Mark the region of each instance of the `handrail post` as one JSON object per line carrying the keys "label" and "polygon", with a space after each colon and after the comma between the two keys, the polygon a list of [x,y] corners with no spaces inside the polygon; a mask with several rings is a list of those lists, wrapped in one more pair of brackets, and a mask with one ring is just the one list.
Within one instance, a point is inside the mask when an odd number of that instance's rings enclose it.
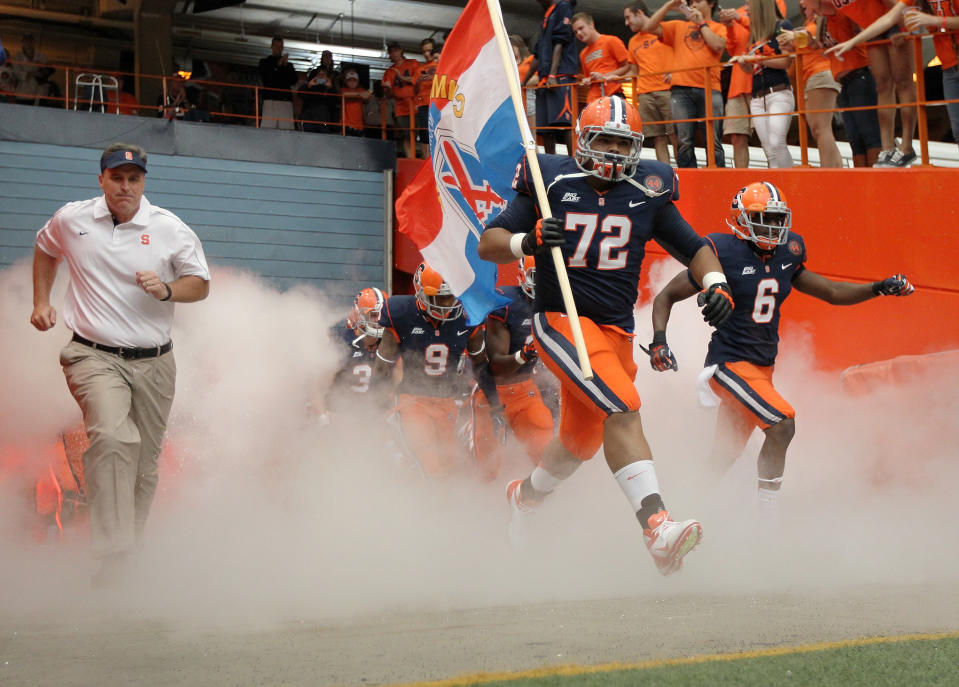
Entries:
{"label": "handrail post", "polygon": [[255,124],[255,128],[260,128],[261,123],[260,108],[259,86],[254,86],[254,108]]}
{"label": "handrail post", "polygon": [[70,84],[70,68],[66,66],[65,71],[65,80],[64,95],[65,93],[64,103],[65,109],[69,110],[70,90],[69,86]]}
{"label": "handrail post", "polygon": [[579,114],[579,100],[578,81],[569,85],[571,96],[570,100],[571,122],[569,132],[569,149],[568,153],[571,155],[575,153],[577,142],[574,133]]}
{"label": "handrail post", "polygon": [[716,159],[714,147],[715,142],[712,121],[714,115],[712,105],[712,91],[710,77],[710,67],[704,67],[704,94],[705,116],[704,136],[705,142],[707,162],[707,167],[716,167]]}
{"label": "handrail post", "polygon": [[[808,140],[804,98],[804,86],[801,82],[803,53],[796,53],[796,58],[794,62],[794,82],[796,87],[794,91],[795,95],[798,124],[798,131],[801,159],[801,167],[809,167],[808,152]],[[820,167],[823,163],[820,159]]]}
{"label": "handrail post", "polygon": [[408,127],[409,141],[410,146],[409,153],[411,159],[416,159],[416,140],[415,117],[415,104],[412,98],[407,98],[406,100],[408,104],[409,112],[409,123]]}
{"label": "handrail post", "polygon": [[924,70],[921,37],[913,34],[911,37],[915,64],[916,86],[916,100],[915,105],[917,113],[918,133],[922,166],[930,166],[928,139],[927,113],[925,95],[925,87]]}

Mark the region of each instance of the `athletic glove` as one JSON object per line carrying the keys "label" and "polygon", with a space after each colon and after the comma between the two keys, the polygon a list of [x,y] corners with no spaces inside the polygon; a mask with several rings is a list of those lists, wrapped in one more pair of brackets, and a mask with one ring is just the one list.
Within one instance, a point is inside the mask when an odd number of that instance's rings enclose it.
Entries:
{"label": "athletic glove", "polygon": [[733,300],[730,294],[728,284],[724,282],[713,283],[708,289],[700,292],[697,298],[697,304],[701,307],[704,321],[712,327],[717,328],[731,316],[734,308]]}
{"label": "athletic glove", "polygon": [[517,350],[514,356],[517,362],[521,364],[521,365],[534,360],[538,359],[538,353],[534,343],[532,342],[527,342],[521,349]]}
{"label": "athletic glove", "polygon": [[562,247],[565,243],[564,225],[562,220],[554,217],[548,217],[538,221],[535,228],[527,233],[522,240],[522,250],[525,255],[532,255],[538,252],[547,251],[555,246]]}
{"label": "athletic glove", "polygon": [[888,295],[901,296],[906,296],[912,294],[914,290],[913,286],[902,273],[895,275],[880,281],[874,282],[872,286],[872,290],[875,295],[890,296]]}
{"label": "athletic glove", "polygon": [[669,348],[666,339],[666,335],[664,331],[660,330],[654,332],[653,340],[648,349],[651,367],[657,371],[663,371],[670,370],[678,371],[678,364],[676,358]]}
{"label": "athletic glove", "polygon": [[506,445],[508,438],[508,425],[503,415],[503,406],[490,409],[493,431],[493,433],[500,445]]}

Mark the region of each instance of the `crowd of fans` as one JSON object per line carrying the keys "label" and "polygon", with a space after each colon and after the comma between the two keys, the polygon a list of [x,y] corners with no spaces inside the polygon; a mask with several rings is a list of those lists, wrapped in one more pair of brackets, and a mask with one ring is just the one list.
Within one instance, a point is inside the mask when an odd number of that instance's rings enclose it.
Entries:
{"label": "crowd of fans", "polygon": [[[823,167],[843,166],[834,131],[834,108],[870,108],[841,112],[842,126],[856,166],[905,167],[917,161],[913,143],[917,121],[913,44],[905,32],[933,31],[946,101],[959,99],[957,64],[959,19],[951,3],[900,0],[889,10],[882,0],[798,0],[805,17],[797,27],[786,16],[786,0],[748,0],[741,7],[720,9],[717,0],[667,0],[653,13],[643,0],[630,1],[623,9],[624,22],[633,34],[627,45],[616,36],[601,33],[590,13],[573,11],[577,0],[539,0],[544,10],[543,27],[532,51],[520,35],[509,36],[519,68],[528,120],[549,153],[561,142],[569,146],[573,111],[606,94],[632,99],[643,117],[646,142],[659,160],[685,167],[697,167],[696,146],[708,143],[707,159],[726,167],[723,139],[730,143],[734,167],[749,166],[749,141],[755,133],[771,168],[794,165],[787,141],[801,92],[806,119]],[[336,66],[331,51],[322,52],[319,62],[304,74],[291,65],[282,37],[276,37],[258,67],[260,98],[259,111],[246,113],[247,122],[261,127],[375,137],[386,135],[395,140],[400,157],[428,157],[427,118],[432,83],[442,44],[428,37],[418,47],[423,60],[410,59],[397,41],[387,45],[390,64],[380,81],[368,84],[354,64]],[[0,90],[16,103],[57,105],[62,98],[32,34],[26,34],[7,68],[0,63]],[[156,105],[155,115],[194,121],[211,121],[203,90],[174,75]],[[120,82],[117,91],[122,114],[148,114]],[[946,104],[953,138],[959,142],[959,102]],[[708,136],[703,121],[710,110],[713,118]],[[892,39],[873,45],[866,41]]]}

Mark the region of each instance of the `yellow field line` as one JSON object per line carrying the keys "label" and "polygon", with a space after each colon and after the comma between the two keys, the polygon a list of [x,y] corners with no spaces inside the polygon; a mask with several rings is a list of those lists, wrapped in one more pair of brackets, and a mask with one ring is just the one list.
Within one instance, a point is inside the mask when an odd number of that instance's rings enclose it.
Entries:
{"label": "yellow field line", "polygon": [[653,660],[634,663],[610,663],[592,666],[563,665],[516,672],[491,673],[485,672],[436,681],[395,684],[385,687],[456,687],[500,681],[527,679],[554,676],[571,676],[607,672],[695,664],[720,661],[729,661],[806,653],[833,649],[889,643],[950,638],[959,638],[959,632],[914,634],[889,637],[867,637],[856,639],[772,648],[732,653],[712,654],[680,658]]}

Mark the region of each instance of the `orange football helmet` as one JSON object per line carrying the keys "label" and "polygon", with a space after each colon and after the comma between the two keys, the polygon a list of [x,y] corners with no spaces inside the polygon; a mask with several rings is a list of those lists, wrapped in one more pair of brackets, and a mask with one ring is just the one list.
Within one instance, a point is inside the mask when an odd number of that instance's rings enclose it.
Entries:
{"label": "orange football helmet", "polygon": [[535,260],[533,256],[527,256],[518,262],[519,272],[519,284],[524,293],[531,299],[535,298]]}
{"label": "orange football helmet", "polygon": [[[641,116],[634,106],[617,96],[606,96],[598,99],[587,105],[580,114],[576,124],[577,143],[574,159],[582,171],[608,181],[620,181],[632,176],[635,172],[640,159],[640,154],[643,140]],[[631,143],[630,153],[623,155],[595,150],[593,145],[597,138],[604,135],[627,138]]]}
{"label": "orange football helmet", "polygon": [[[416,299],[419,308],[432,318],[441,321],[459,317],[463,309],[462,303],[458,300],[450,287],[438,272],[425,263],[421,263],[416,269],[413,279]],[[441,297],[452,304],[444,305],[436,300]]]}
{"label": "orange football helmet", "polygon": [[791,225],[791,211],[782,192],[770,182],[754,182],[737,191],[731,204],[730,217],[727,222],[734,234],[741,239],[752,242],[762,252],[774,252],[777,246],[785,244]]}
{"label": "orange football helmet", "polygon": [[380,316],[387,297],[380,289],[373,287],[361,290],[354,298],[352,311],[347,320],[347,324],[359,337],[372,337],[378,340],[382,338],[384,328],[379,325]]}

